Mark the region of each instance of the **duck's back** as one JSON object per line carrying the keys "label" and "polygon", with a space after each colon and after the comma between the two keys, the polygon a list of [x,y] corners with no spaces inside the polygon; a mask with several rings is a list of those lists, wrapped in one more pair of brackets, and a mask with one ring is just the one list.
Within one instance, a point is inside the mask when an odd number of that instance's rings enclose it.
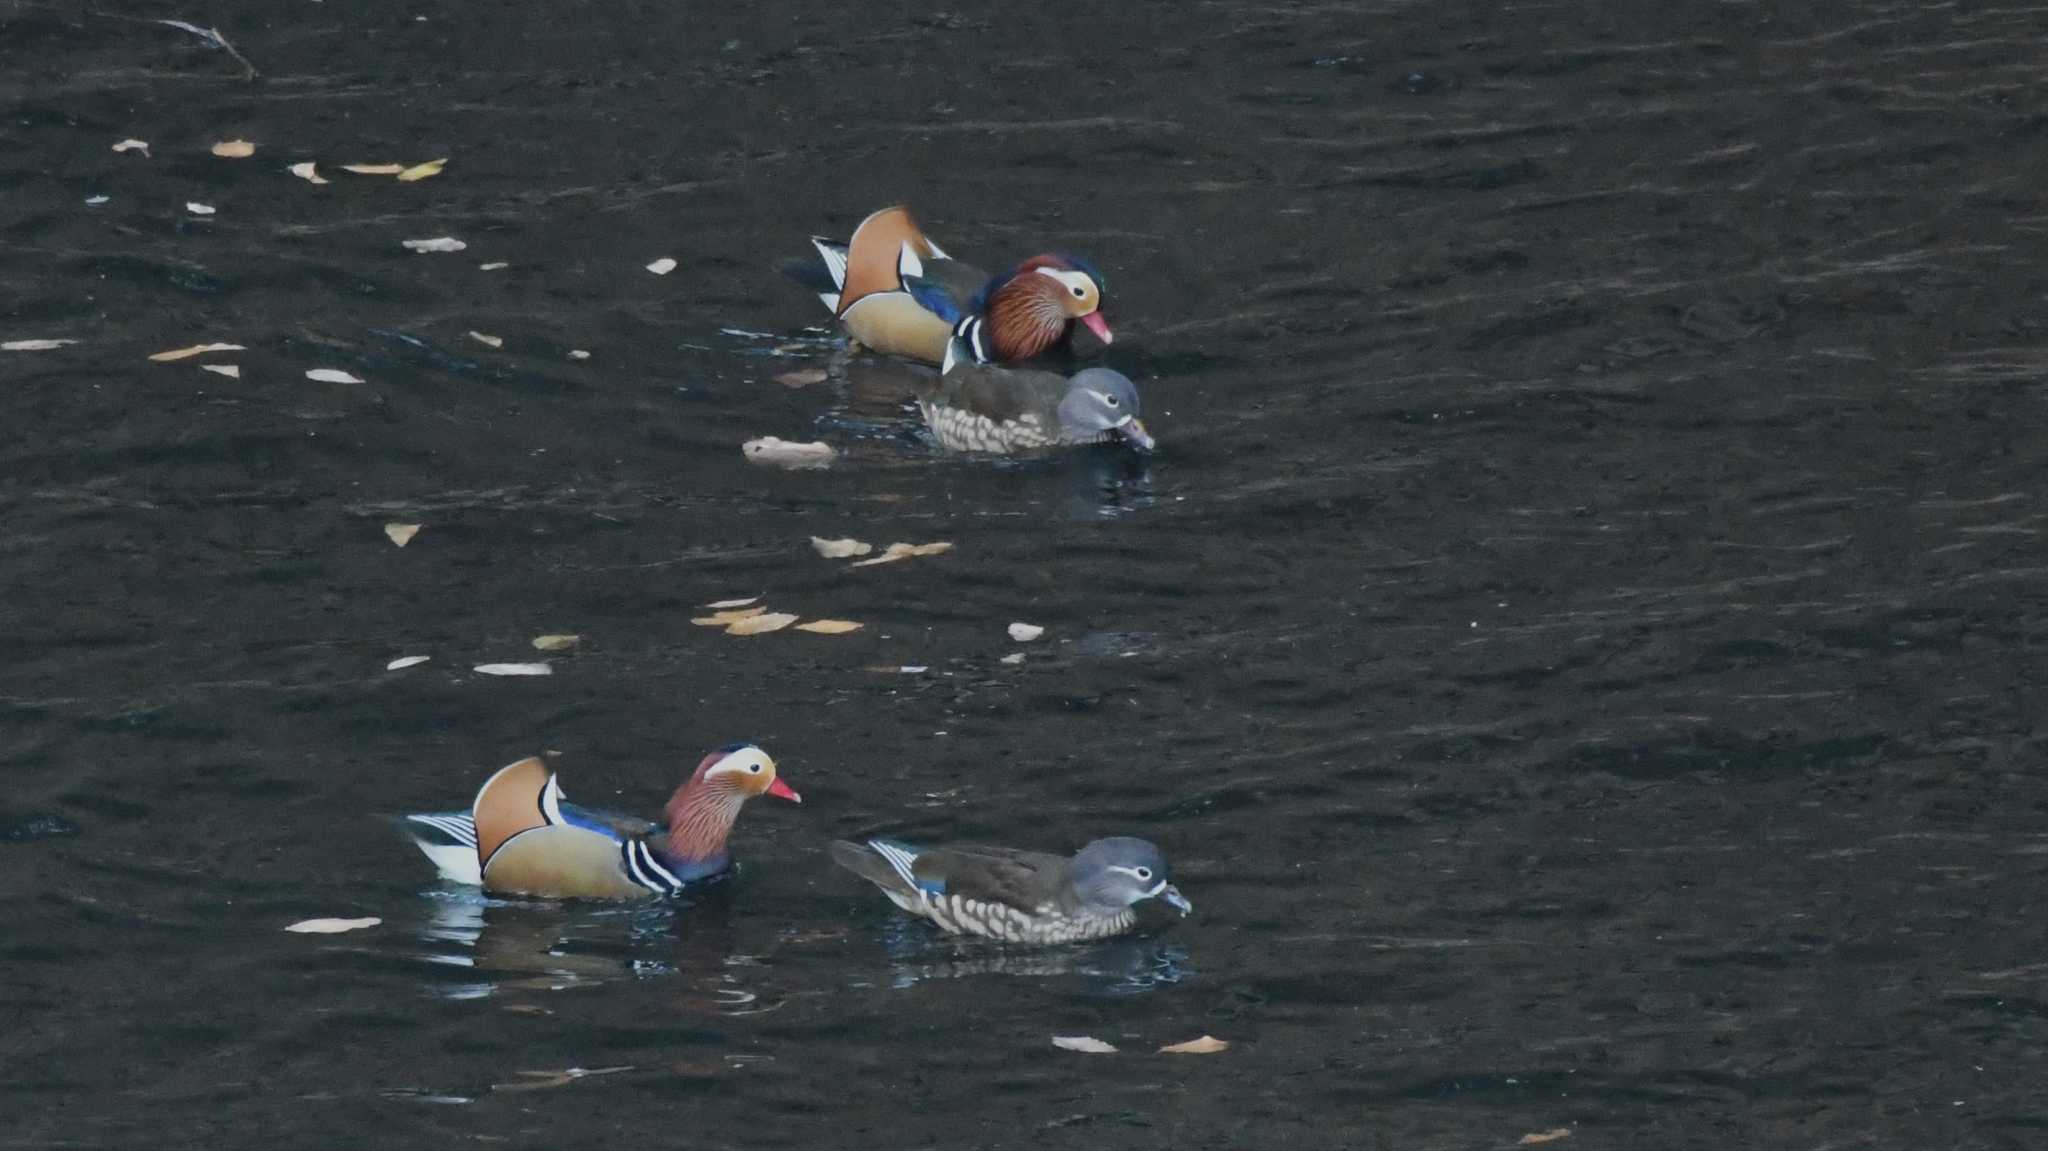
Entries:
{"label": "duck's back", "polygon": [[1020,370],[962,363],[939,378],[920,395],[920,406],[933,433],[942,446],[951,450],[1004,453],[1050,446],[1060,441],[1058,407],[1067,390],[1067,379],[1053,372]]}

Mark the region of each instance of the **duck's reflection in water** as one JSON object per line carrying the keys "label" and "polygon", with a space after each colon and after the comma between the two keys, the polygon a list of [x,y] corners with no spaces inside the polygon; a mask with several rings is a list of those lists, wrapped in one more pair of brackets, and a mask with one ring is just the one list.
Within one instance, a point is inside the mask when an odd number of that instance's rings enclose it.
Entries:
{"label": "duck's reflection in water", "polygon": [[680,977],[691,990],[675,1001],[685,1011],[734,1016],[772,1010],[750,986],[749,973],[759,971],[751,957],[735,954],[735,939],[722,889],[713,887],[695,898],[619,905],[499,898],[468,889],[439,889],[426,893],[428,912],[419,929],[426,962],[473,972],[476,978],[431,984],[432,993],[449,999],[481,999],[509,992],[559,992],[634,978]]}
{"label": "duck's reflection in water", "polygon": [[1099,995],[1136,995],[1181,982],[1195,974],[1184,946],[1138,936],[1068,946],[1024,947],[982,939],[940,935],[918,920],[896,919],[883,930],[882,941],[890,962],[888,976],[891,987],[903,990],[925,981],[982,976],[1078,978]]}

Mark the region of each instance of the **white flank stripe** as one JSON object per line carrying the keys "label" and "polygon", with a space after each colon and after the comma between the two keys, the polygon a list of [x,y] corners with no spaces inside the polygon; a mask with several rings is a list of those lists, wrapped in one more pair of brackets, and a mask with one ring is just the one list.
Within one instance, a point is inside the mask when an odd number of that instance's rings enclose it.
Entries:
{"label": "white flank stripe", "polygon": [[923,274],[923,266],[910,241],[906,240],[901,243],[898,264],[899,279],[920,278]]}
{"label": "white flank stripe", "polygon": [[644,866],[658,878],[665,892],[674,892],[682,886],[681,881],[656,860],[651,849],[642,841],[634,841]]}
{"label": "white flank stripe", "polygon": [[877,840],[869,842],[869,846],[885,859],[903,880],[914,890],[921,890],[914,874],[913,865],[916,855],[893,845]]}

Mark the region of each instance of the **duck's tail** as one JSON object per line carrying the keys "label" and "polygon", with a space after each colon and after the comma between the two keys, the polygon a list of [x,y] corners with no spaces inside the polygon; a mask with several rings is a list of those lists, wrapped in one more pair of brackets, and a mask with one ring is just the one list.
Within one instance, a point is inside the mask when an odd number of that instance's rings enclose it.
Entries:
{"label": "duck's tail", "polygon": [[400,821],[400,826],[417,847],[431,860],[444,879],[473,886],[482,886],[475,824],[470,814],[461,812],[407,814]]}
{"label": "duck's tail", "polygon": [[924,895],[915,883],[912,866],[917,850],[892,841],[876,839],[862,845],[847,841],[833,841],[828,847],[835,862],[872,883],[902,909],[916,911]]}
{"label": "duck's tail", "polygon": [[817,259],[795,259],[785,262],[781,269],[786,276],[816,293],[829,311],[837,314],[847,268],[848,243],[813,236],[811,242],[817,253]]}

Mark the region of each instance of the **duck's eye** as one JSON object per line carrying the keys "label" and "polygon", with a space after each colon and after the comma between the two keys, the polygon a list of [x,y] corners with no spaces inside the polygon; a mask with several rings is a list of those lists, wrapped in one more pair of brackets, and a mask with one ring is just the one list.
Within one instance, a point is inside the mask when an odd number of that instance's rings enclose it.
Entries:
{"label": "duck's eye", "polygon": [[1136,878],[1142,882],[1149,882],[1152,877],[1152,871],[1148,868],[1140,867],[1134,870]]}
{"label": "duck's eye", "polygon": [[1080,286],[1072,286],[1070,290],[1076,299],[1085,298],[1086,292],[1084,288]]}
{"label": "duck's eye", "polygon": [[1112,395],[1104,397],[1108,405],[1112,407],[1120,406],[1117,397]]}
{"label": "duck's eye", "polygon": [[759,774],[762,769],[761,765],[758,763],[750,763],[748,766],[748,771],[752,774]]}

